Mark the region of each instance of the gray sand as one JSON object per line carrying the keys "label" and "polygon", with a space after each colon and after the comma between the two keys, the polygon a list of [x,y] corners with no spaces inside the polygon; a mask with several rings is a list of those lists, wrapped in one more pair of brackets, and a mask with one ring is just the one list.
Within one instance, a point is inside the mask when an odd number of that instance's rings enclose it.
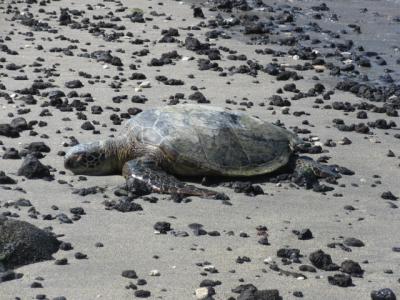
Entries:
{"label": "gray sand", "polygon": [[[78,77],[85,84],[77,93],[90,92],[95,100],[91,105],[119,107],[123,113],[130,107],[148,108],[164,105],[169,96],[179,92],[190,95],[192,85],[206,89],[200,90],[214,105],[236,109],[241,106],[225,105],[226,98],[241,102],[245,96],[255,104],[248,112],[271,122],[279,120],[289,128],[296,126],[309,129],[322,143],[329,139],[338,141],[345,136],[352,140],[353,144],[332,148],[324,147],[331,159],[329,163],[342,165],[354,171],[355,176],[345,176],[338,182],[346,184],[325,195],[292,187],[287,183],[280,184],[261,183],[266,195],[249,197],[221,187],[217,189],[230,195],[232,206],[226,206],[217,201],[192,197],[192,202],[178,204],[168,200],[168,195],[156,195],[160,200],[155,204],[137,200],[143,207],[143,212],[123,213],[105,210],[101,193],[84,197],[72,193],[73,189],[94,186],[107,187],[105,194],[115,200],[112,188],[124,182],[122,176],[87,177],[87,181],[81,181],[69,171],[64,175],[58,172],[64,170],[62,157],[56,155],[58,151],[69,149],[61,145],[73,134],[81,143],[109,137],[111,128],[117,128],[110,120],[111,110],[105,110],[100,116],[85,112],[89,121],[97,121],[108,126],[95,125],[101,134],[95,135],[80,129],[82,123],[73,112],[66,113],[49,106],[52,117],[38,117],[42,109],[39,105],[29,106],[32,112],[22,117],[46,121],[48,126],[34,128],[40,134],[34,138],[24,131],[18,139],[0,137],[6,147],[21,149],[23,144],[35,141],[44,141],[52,150],[41,162],[56,168],[55,181],[28,180],[15,176],[22,160],[1,160],[0,169],[18,180],[18,186],[25,190],[26,194],[12,190],[0,190],[0,205],[23,197],[29,200],[42,215],[63,212],[70,216],[69,208],[82,206],[87,214],[72,224],[59,224],[58,220],[44,221],[40,215],[36,221],[28,217],[27,207],[18,211],[12,208],[0,207],[0,212],[7,211],[18,212],[20,218],[41,227],[52,226],[55,233],[64,235],[59,239],[73,243],[73,251],[59,251],[53,256],[57,259],[68,257],[69,265],[59,266],[50,261],[25,266],[18,269],[25,277],[0,284],[0,299],[33,299],[38,294],[46,294],[49,299],[62,295],[70,299],[134,299],[133,291],[124,288],[131,280],[120,276],[123,270],[132,269],[148,282],[142,288],[152,292],[150,299],[195,299],[194,292],[203,279],[221,280],[222,285],[216,287],[216,299],[226,299],[234,295],[230,290],[242,283],[252,283],[260,289],[278,289],[283,299],[294,299],[293,291],[302,291],[305,299],[369,299],[372,290],[388,287],[400,296],[399,271],[399,253],[393,252],[391,247],[400,246],[400,221],[398,209],[392,209],[379,195],[390,190],[395,195],[400,196],[398,158],[385,156],[389,149],[400,155],[399,140],[392,136],[400,131],[373,129],[373,135],[337,131],[332,122],[333,118],[343,118],[347,124],[360,122],[353,111],[347,115],[339,111],[312,108],[315,98],[309,98],[293,101],[289,114],[282,114],[280,108],[275,107],[276,115],[267,109],[270,96],[287,82],[276,82],[272,76],[260,72],[257,78],[259,84],[254,83],[253,77],[237,74],[222,78],[215,72],[198,70],[196,61],[177,61],[175,65],[156,67],[146,66],[150,59],[168,51],[177,50],[181,56],[198,56],[176,44],[157,44],[149,46],[150,56],[130,58],[133,51],[143,50],[143,45],[131,45],[127,39],[120,43],[108,43],[83,31],[57,26],[60,31],[56,35],[43,32],[34,32],[35,41],[28,41],[19,32],[28,32],[30,28],[19,25],[12,26],[3,8],[0,12],[0,35],[4,38],[12,29],[15,33],[7,45],[20,53],[17,57],[5,56],[8,62],[30,65],[39,56],[44,58],[43,68],[58,64],[54,84],[67,93],[64,82],[77,78],[79,70],[102,77],[119,74],[115,66],[105,69],[95,60],[49,52],[50,47],[66,47],[72,43],[53,38],[61,34],[80,41],[78,49],[85,48],[90,52],[102,49],[111,49],[124,63],[123,77],[129,77],[132,72],[144,72],[153,87],[135,93],[136,82],[127,80],[118,93],[107,85],[113,80],[105,78],[105,83],[88,84],[86,78]],[[269,257],[285,270],[298,271],[298,264],[283,266],[275,251],[286,246],[301,249],[303,264],[309,264],[308,255],[320,248],[332,256],[333,261],[339,264],[346,259],[357,260],[365,271],[364,278],[353,278],[354,287],[342,288],[327,284],[327,277],[337,272],[307,273],[308,279],[302,280],[279,275],[262,262]],[[156,1],[121,1],[130,8],[138,7],[144,10],[146,17],[152,9],[172,17],[170,21],[158,16],[144,24],[121,21],[136,38],[147,38],[151,41],[159,40],[161,29],[184,27],[199,24],[199,19],[193,19],[190,7],[170,0],[160,7]],[[227,40],[219,39],[216,45],[226,46],[259,61],[264,65],[271,61],[271,56],[256,55],[254,50],[261,47],[247,45],[236,39]],[[29,81],[16,81],[11,78],[20,72],[1,70],[11,75],[0,79],[9,92],[29,86],[38,75],[26,66],[25,71]],[[336,84],[327,75],[308,71],[300,73],[306,78],[295,83],[300,90],[306,91],[317,83],[310,78],[317,74],[329,90]],[[187,230],[191,236],[183,238],[154,234],[153,225],[159,221],[168,221],[175,230]],[[327,243],[343,241],[343,237],[355,237],[364,241],[366,247],[354,248],[352,252],[328,248]],[[2,123],[10,122],[9,112],[16,113],[20,103],[10,104],[0,97],[0,119]],[[219,230],[221,237],[194,236],[188,227],[189,223],[202,223],[207,231]],[[48,11],[59,12],[60,6],[84,10],[86,5],[63,0],[44,7]],[[258,238],[256,228],[260,224],[268,227],[270,246],[263,246],[257,243]],[[153,79],[158,75],[185,80],[184,86],[167,86]],[[336,92],[331,101],[358,103],[362,100],[349,93]],[[315,238],[308,241],[299,241],[291,230],[310,228]],[[202,268],[195,265],[206,260],[218,269],[218,273],[201,276]],[[109,6],[115,9],[115,3],[102,2],[106,8],[97,7],[86,15],[107,14]],[[149,100],[146,104],[134,104],[128,99],[135,94],[145,95]],[[31,289],[30,284],[39,276],[44,278],[42,289]],[[111,97],[126,94],[130,97],[119,104],[112,103]],[[235,263],[237,256],[249,256],[252,262],[241,264]],[[203,42],[207,28],[192,32]],[[75,260],[74,253],[79,251],[88,255],[87,260]],[[219,64],[224,67],[243,63],[223,60]],[[382,183],[373,188],[374,174],[380,175]],[[304,110],[309,116],[295,117],[290,113]],[[129,63],[141,65],[138,71],[128,70]],[[160,270],[160,277],[148,276],[153,269]],[[279,62],[296,63],[289,57],[279,58]],[[370,112],[368,122],[382,117]],[[353,205],[358,210],[344,211],[344,205]],[[184,40],[187,31],[180,30],[180,40]],[[34,49],[39,44],[43,44],[45,52]],[[302,125],[302,121],[307,119],[313,127]],[[238,237],[241,232],[246,232],[250,238]],[[40,7],[32,4],[31,12],[37,11]],[[96,242],[103,242],[104,248],[95,247]],[[59,179],[66,180],[70,184],[58,184]],[[334,197],[332,193],[341,193],[344,197]],[[59,211],[51,210],[52,205],[59,206]],[[58,20],[51,19],[48,23],[56,25]],[[394,270],[392,275],[383,272],[388,269]],[[119,48],[125,49],[125,53],[114,52]],[[49,36],[53,37],[52,41],[41,40]],[[35,96],[40,103],[47,99]],[[399,123],[398,118],[384,117]],[[48,139],[39,138],[43,134],[48,134]],[[27,5],[22,3],[17,6],[21,9]],[[98,1],[84,1],[95,5]],[[195,74],[193,79],[188,78],[188,74]],[[72,121],[62,121],[67,116]],[[152,29],[156,23],[160,29]],[[205,10],[206,17],[212,14]],[[263,101],[267,107],[259,106]]]}

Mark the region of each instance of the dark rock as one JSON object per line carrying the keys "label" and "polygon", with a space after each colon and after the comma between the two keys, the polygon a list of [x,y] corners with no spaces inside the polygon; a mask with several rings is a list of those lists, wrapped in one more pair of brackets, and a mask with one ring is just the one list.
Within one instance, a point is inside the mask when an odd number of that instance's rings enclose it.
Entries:
{"label": "dark rock", "polygon": [[342,262],[341,267],[341,271],[355,277],[360,277],[362,276],[364,272],[361,268],[361,267],[358,263],[351,260],[346,260]]}
{"label": "dark rock", "polygon": [[9,125],[11,124],[0,124],[0,135],[2,135],[8,137],[15,138],[19,137],[19,131],[14,128]]}
{"label": "dark rock", "polygon": [[351,238],[346,238],[343,243],[348,246],[353,247],[362,247],[366,245],[360,240],[359,239],[350,237]]}
{"label": "dark rock", "polygon": [[71,80],[73,81],[69,81],[65,83],[65,86],[68,88],[72,89],[79,88],[83,87],[83,85],[81,81],[79,80]]}
{"label": "dark rock", "polygon": [[52,259],[52,254],[58,251],[60,242],[48,232],[44,231],[29,223],[22,221],[8,219],[0,217],[0,252],[1,262],[5,268],[9,269],[41,261]]}
{"label": "dark rock", "polygon": [[303,229],[299,232],[298,233],[297,235],[299,240],[308,240],[313,238],[313,235],[310,229],[306,228],[308,229]]}
{"label": "dark rock", "polygon": [[299,265],[299,270],[305,272],[313,272],[313,273],[317,271],[316,268],[313,267],[309,265],[301,265],[300,267]]}
{"label": "dark rock", "polygon": [[14,148],[8,148],[4,153],[2,158],[5,159],[20,159],[21,157],[18,151]]}
{"label": "dark rock", "polygon": [[73,249],[72,244],[68,242],[61,242],[60,247],[59,245],[59,249],[65,251],[69,251]]}
{"label": "dark rock", "polygon": [[43,142],[33,142],[24,147],[24,148],[30,151],[31,152],[42,152],[47,153],[51,150],[49,146],[48,146]]}
{"label": "dark rock", "polygon": [[25,158],[21,166],[18,170],[17,174],[19,175],[17,176],[24,176],[29,179],[44,178],[49,178],[50,176],[50,172],[48,167],[44,165],[34,156],[30,154],[28,154]]}
{"label": "dark rock", "polygon": [[56,218],[61,222],[59,223],[68,224],[72,224],[73,222],[66,214],[62,213],[61,213],[56,216]]}
{"label": "dark rock", "polygon": [[40,282],[36,282],[36,281],[32,283],[30,287],[33,288],[43,288],[43,286]]}
{"label": "dark rock", "polygon": [[86,130],[94,130],[95,128],[93,124],[89,121],[84,122],[81,126],[81,129]]}
{"label": "dark rock", "polygon": [[167,222],[158,222],[152,227],[157,231],[158,231],[163,234],[165,234],[169,231],[171,230],[171,224]]}
{"label": "dark rock", "polygon": [[127,212],[142,211],[143,209],[141,205],[132,201],[132,200],[127,197],[122,197],[120,200],[119,198],[116,204],[111,207],[114,209],[121,212]]}
{"label": "dark rock", "polygon": [[193,10],[193,17],[198,18],[205,18],[204,14],[201,8],[199,7],[194,7]]}
{"label": "dark rock", "polygon": [[75,258],[79,260],[82,259],[87,259],[87,255],[80,252],[76,252],[74,255]]}
{"label": "dark rock", "polygon": [[136,279],[138,278],[136,272],[133,270],[124,270],[121,275],[124,277],[132,279]]}
{"label": "dark rock", "polygon": [[17,199],[19,200],[15,201],[14,205],[18,207],[28,207],[32,206],[31,202],[29,200],[21,198],[22,199]]}
{"label": "dark rock", "polygon": [[17,182],[17,181],[6,175],[4,171],[0,171],[0,184],[16,184]]}
{"label": "dark rock", "polygon": [[269,245],[269,241],[267,236],[264,236],[258,240],[258,243],[262,245]]}
{"label": "dark rock", "polygon": [[71,208],[70,211],[72,214],[79,215],[84,215],[86,214],[83,208],[81,207],[73,207],[75,208]]}
{"label": "dark rock", "polygon": [[317,250],[309,255],[309,258],[312,264],[316,267],[323,270],[327,271],[331,271],[338,270],[339,266],[333,263],[333,262],[330,255],[325,253],[321,250]]}
{"label": "dark rock", "polygon": [[397,197],[396,196],[391,193],[393,192],[388,191],[387,192],[383,192],[381,196],[382,199],[395,201],[399,198]]}
{"label": "dark rock", "polygon": [[375,291],[375,290],[371,292],[371,299],[374,300],[396,300],[396,296],[392,290],[388,288],[384,288],[377,291]]}
{"label": "dark rock", "polygon": [[190,97],[187,97],[191,100],[196,101],[198,103],[209,103],[210,101],[206,99],[206,98],[201,92],[197,91],[196,92],[188,96]]}
{"label": "dark rock", "polygon": [[150,297],[151,294],[150,291],[142,290],[136,290],[134,293],[135,296],[139,298],[146,298]]}
{"label": "dark rock", "polygon": [[57,265],[67,265],[68,263],[68,259],[66,258],[63,258],[55,260],[54,264]]}
{"label": "dark rock", "polygon": [[328,276],[328,282],[332,285],[336,285],[342,287],[348,287],[353,285],[352,282],[351,276],[350,276],[346,274],[336,274],[332,276]]}
{"label": "dark rock", "polygon": [[300,257],[300,251],[299,249],[291,248],[282,248],[277,251],[277,256],[282,258],[286,258],[290,259],[294,257]]}
{"label": "dark rock", "polygon": [[264,194],[264,192],[260,185],[252,185],[251,182],[245,182],[237,181],[239,182],[235,182],[232,186],[233,187],[235,192],[238,193],[244,193],[249,196],[255,196],[260,194]]}
{"label": "dark rock", "polygon": [[0,272],[0,283],[13,280],[22,278],[23,276],[23,274],[21,273],[14,273],[16,272],[9,270],[11,271]]}
{"label": "dark rock", "polygon": [[300,291],[294,291],[293,294],[293,296],[301,298],[303,297],[303,293]]}
{"label": "dark rock", "polygon": [[185,40],[185,46],[187,50],[196,51],[196,50],[200,50],[202,48],[202,44],[201,43],[198,39],[191,37],[187,37]]}
{"label": "dark rock", "polygon": [[238,296],[237,300],[282,300],[282,298],[279,294],[279,290],[259,290],[253,286],[251,284],[249,287],[241,291],[239,296]]}
{"label": "dark rock", "polygon": [[213,281],[215,280],[206,279],[202,281],[199,286],[202,287],[214,287],[222,284],[221,281],[217,280]]}
{"label": "dark rock", "polygon": [[10,122],[10,126],[19,132],[21,132],[25,130],[28,130],[29,128],[28,124],[25,118],[21,117],[17,117],[19,118],[15,118]]}
{"label": "dark rock", "polygon": [[69,14],[67,9],[61,9],[60,15],[59,18],[59,24],[62,26],[64,26],[72,23],[71,16]]}

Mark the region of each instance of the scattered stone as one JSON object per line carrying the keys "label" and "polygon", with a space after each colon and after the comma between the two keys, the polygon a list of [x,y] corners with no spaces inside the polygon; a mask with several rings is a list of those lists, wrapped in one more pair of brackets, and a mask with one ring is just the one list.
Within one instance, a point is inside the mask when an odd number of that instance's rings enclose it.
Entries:
{"label": "scattered stone", "polygon": [[29,223],[22,221],[8,219],[0,216],[0,253],[1,261],[5,268],[9,269],[41,261],[52,259],[52,254],[58,251],[60,242],[50,233],[40,229]]}
{"label": "scattered stone", "polygon": [[342,262],[341,267],[341,271],[345,273],[349,274],[354,277],[362,277],[362,276],[364,272],[361,268],[361,267],[358,263],[351,260],[346,260]]}
{"label": "scattered stone", "polygon": [[44,165],[34,156],[30,154],[28,154],[25,158],[21,166],[18,170],[17,174],[19,175],[17,176],[24,176],[29,179],[33,179],[40,178],[49,179],[50,177],[50,172],[48,167]]}
{"label": "scattered stone", "polygon": [[150,291],[142,290],[136,290],[134,293],[135,296],[139,298],[147,298],[151,296],[151,295]]}
{"label": "scattered stone", "polygon": [[396,300],[396,296],[392,290],[388,288],[384,288],[377,291],[375,291],[375,290],[371,292],[371,299],[374,300]]}
{"label": "scattered stone", "polygon": [[136,279],[138,278],[136,272],[133,270],[124,270],[121,275],[124,277],[132,279]]}
{"label": "scattered stone", "polygon": [[83,87],[83,85],[81,81],[79,80],[71,80],[73,81],[69,81],[65,83],[65,85],[67,88],[74,89]]}
{"label": "scattered stone", "polygon": [[6,175],[4,171],[0,171],[0,184],[16,184],[17,182],[17,181]]}
{"label": "scattered stone", "polygon": [[313,265],[318,268],[327,271],[334,271],[339,269],[339,266],[333,263],[331,256],[327,254],[321,250],[319,250],[310,254],[309,257],[310,260]]}
{"label": "scattered stone", "polygon": [[14,273],[16,272],[9,270],[11,271],[0,272],[0,283],[13,280],[22,278],[23,276],[23,274],[21,273]]}
{"label": "scattered stone", "polygon": [[346,238],[343,243],[348,246],[353,247],[362,247],[366,245],[360,240],[359,239],[350,237],[351,238]]}
{"label": "scattered stone", "polygon": [[157,222],[153,227],[154,229],[162,234],[166,234],[168,231],[172,230],[171,228],[171,224],[167,222]]}
{"label": "scattered stone", "polygon": [[348,287],[353,285],[352,282],[351,276],[350,276],[346,274],[336,274],[332,276],[328,276],[328,282],[333,285],[336,285],[342,287]]}

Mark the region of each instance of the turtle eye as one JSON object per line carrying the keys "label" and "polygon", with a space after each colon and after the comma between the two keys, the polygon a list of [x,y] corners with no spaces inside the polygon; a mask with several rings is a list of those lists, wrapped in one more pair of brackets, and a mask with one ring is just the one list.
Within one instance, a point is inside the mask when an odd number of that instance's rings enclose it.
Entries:
{"label": "turtle eye", "polygon": [[76,160],[77,163],[81,164],[85,164],[87,163],[87,159],[86,155],[82,154],[78,155],[78,156]]}

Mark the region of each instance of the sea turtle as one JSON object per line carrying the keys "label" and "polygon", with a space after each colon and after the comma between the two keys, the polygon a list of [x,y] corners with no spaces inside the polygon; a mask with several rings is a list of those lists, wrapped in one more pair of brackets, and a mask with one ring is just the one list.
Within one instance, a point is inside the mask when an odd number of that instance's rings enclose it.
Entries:
{"label": "sea turtle", "polygon": [[[281,127],[261,120],[246,113],[229,111],[208,105],[184,104],[146,110],[127,121],[121,135],[115,138],[74,146],[65,154],[65,167],[76,174],[101,175],[120,173],[127,179],[128,187],[133,183],[140,183],[153,192],[176,194],[184,196],[198,196],[206,198],[214,198],[221,195],[214,191],[189,185],[177,179],[174,175],[183,176],[205,176],[246,177],[270,173],[288,164],[296,145],[302,142],[296,135]],[[302,174],[313,173],[318,177],[337,176],[333,170],[308,158],[296,158],[296,172]]]}

